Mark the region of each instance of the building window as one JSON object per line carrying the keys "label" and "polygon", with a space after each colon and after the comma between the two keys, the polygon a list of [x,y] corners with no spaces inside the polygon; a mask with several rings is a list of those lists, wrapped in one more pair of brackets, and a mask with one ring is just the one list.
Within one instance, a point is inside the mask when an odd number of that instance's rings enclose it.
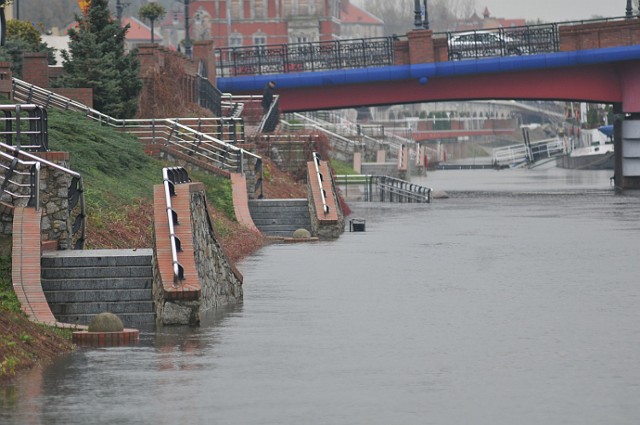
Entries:
{"label": "building window", "polygon": [[266,45],[267,43],[267,39],[266,34],[262,33],[258,33],[253,35],[253,44],[256,45]]}
{"label": "building window", "polygon": [[239,47],[243,45],[243,38],[241,33],[234,33],[229,36],[229,47]]}

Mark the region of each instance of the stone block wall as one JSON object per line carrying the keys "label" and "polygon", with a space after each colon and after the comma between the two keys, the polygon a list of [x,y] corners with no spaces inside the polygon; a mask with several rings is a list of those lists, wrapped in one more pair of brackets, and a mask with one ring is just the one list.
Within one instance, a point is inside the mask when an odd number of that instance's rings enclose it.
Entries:
{"label": "stone block wall", "polygon": [[[57,241],[57,248],[63,250],[72,249],[72,246],[70,230],[72,225],[69,210],[69,189],[72,179],[70,175],[62,171],[45,166],[41,168],[41,183],[40,206],[42,210],[41,229],[42,241]],[[69,166],[69,153],[63,152],[49,152],[37,154],[37,155],[66,168]]]}
{"label": "stone block wall", "polygon": [[191,192],[191,220],[194,245],[195,262],[202,290],[200,309],[203,311],[219,307],[242,300],[243,296],[242,285],[242,276],[238,270],[233,267],[227,259],[218,241],[208,210],[204,191]]}
{"label": "stone block wall", "polygon": [[[40,197],[41,219],[41,241],[54,241],[56,249],[72,249],[72,244],[70,230],[72,225],[70,215],[68,210],[69,206],[68,195],[71,179],[70,175],[59,170],[42,165],[40,172]],[[49,152],[35,154],[44,159],[55,163],[63,167],[68,167],[69,159],[69,154],[61,152]],[[13,230],[13,217],[9,214],[3,214],[0,218],[0,233],[10,235]],[[15,208],[27,206],[28,198],[21,198],[11,201],[3,196],[4,203],[13,203]],[[19,191],[24,195],[29,195],[28,186]],[[28,176],[24,176],[21,184],[28,185]]]}

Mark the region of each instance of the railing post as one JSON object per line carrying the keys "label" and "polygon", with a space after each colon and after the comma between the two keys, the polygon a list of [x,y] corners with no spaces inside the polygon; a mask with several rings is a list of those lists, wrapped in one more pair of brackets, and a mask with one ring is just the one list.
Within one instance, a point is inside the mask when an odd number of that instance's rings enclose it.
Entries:
{"label": "railing post", "polygon": [[20,105],[16,105],[15,109],[16,111],[16,118],[15,116],[16,128],[15,132],[16,138],[16,145],[15,145],[19,150],[21,146],[21,125],[20,121],[21,117],[21,109]]}

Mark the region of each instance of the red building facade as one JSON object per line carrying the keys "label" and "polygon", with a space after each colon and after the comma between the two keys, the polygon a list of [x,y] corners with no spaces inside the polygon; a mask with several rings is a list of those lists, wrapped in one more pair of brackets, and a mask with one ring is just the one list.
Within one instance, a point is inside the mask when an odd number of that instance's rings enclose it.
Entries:
{"label": "red building facade", "polygon": [[[343,31],[348,25],[368,25],[366,37],[375,36],[376,31],[382,34],[383,21],[362,11],[347,0],[201,0],[190,2],[189,12],[190,18],[190,37],[192,41],[205,40],[213,40],[216,47],[225,47],[327,41],[343,38],[343,32],[351,39],[353,31]],[[176,2],[171,8],[162,25],[162,34],[166,41],[165,44],[177,46],[184,38],[184,5]],[[350,22],[356,18],[358,22]]]}

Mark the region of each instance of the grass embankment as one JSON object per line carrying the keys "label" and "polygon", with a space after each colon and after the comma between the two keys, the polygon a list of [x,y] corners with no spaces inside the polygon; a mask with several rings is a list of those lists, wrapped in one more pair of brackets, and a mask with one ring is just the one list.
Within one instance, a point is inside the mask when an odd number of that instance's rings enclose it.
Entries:
{"label": "grass embankment", "polygon": [[[164,163],[146,156],[141,145],[133,136],[105,127],[87,119],[81,114],[51,110],[48,116],[49,144],[50,150],[70,152],[70,168],[83,175],[87,210],[87,237],[85,248],[152,248],[153,205],[152,201],[153,185],[162,183],[162,167],[176,165]],[[51,359],[55,355],[70,349],[69,334],[31,323],[21,311],[11,285],[11,274],[10,239],[5,238],[0,244],[0,263],[2,267],[0,277],[0,380],[10,377],[17,371]],[[204,183],[212,217],[219,241],[230,261],[234,262],[259,248],[264,242],[262,237],[240,226],[234,218],[230,180],[221,177],[190,171],[190,179]]]}

